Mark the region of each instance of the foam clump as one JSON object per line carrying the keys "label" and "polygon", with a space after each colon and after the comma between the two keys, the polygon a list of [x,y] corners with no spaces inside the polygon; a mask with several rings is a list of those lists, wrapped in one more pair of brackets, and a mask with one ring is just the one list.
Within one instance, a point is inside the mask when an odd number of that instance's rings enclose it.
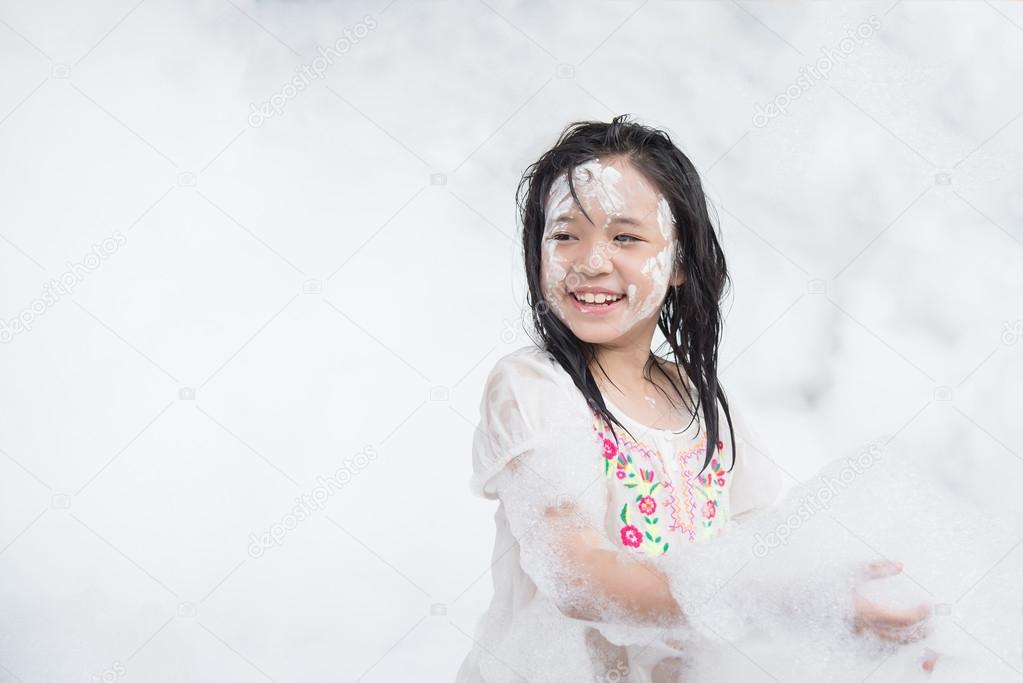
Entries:
{"label": "foam clump", "polygon": [[[553,458],[539,450],[521,456],[497,478],[509,529],[518,541],[518,561],[535,586],[518,586],[523,607],[534,612],[483,629],[481,671],[488,680],[631,680],[645,682],[696,680],[703,682],[745,680],[886,681],[1004,680],[1015,675],[1008,665],[1012,653],[998,654],[955,620],[960,608],[955,606],[1012,545],[1012,531],[893,452],[872,447],[857,457],[836,459],[805,483],[788,491],[774,506],[731,519],[719,536],[652,559],[628,555],[608,540],[602,471],[579,473],[575,457]],[[683,613],[680,618],[638,610],[617,600],[593,576],[596,555],[579,548],[597,549],[634,572],[639,586],[659,576]],[[884,631],[909,642],[891,642],[856,624],[854,594],[889,609],[910,611],[925,606],[925,618],[914,626]],[[985,633],[996,628],[1020,636],[1019,579],[1004,602],[984,606]],[[530,590],[542,592],[548,600],[531,600]],[[902,572],[891,569],[888,560],[901,562]]]}

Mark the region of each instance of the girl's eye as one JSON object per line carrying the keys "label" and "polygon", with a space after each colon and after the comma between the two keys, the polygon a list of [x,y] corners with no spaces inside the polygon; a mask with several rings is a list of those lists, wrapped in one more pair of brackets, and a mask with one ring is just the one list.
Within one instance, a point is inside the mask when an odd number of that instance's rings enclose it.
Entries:
{"label": "girl's eye", "polygon": [[626,240],[630,240],[634,242],[642,241],[637,238],[630,235],[621,234],[623,235],[618,235],[617,234],[616,239],[621,238],[625,238]]}
{"label": "girl's eye", "polygon": [[572,238],[572,236],[564,233],[557,233],[559,234],[552,235],[550,239],[558,241],[566,241],[562,238]]}

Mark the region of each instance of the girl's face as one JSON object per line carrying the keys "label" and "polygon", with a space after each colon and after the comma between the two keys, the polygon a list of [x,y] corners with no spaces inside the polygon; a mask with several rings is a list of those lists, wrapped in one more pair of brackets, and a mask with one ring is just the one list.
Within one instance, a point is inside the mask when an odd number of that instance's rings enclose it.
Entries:
{"label": "girl's face", "polygon": [[592,159],[576,168],[573,177],[576,192],[592,223],[586,218],[572,199],[566,173],[555,179],[547,199],[546,216],[541,258],[541,287],[548,305],[580,340],[596,344],[612,342],[633,331],[649,331],[651,337],[668,287],[684,283],[684,274],[673,274],[676,245],[674,221],[668,202],[641,173],[624,158]]}

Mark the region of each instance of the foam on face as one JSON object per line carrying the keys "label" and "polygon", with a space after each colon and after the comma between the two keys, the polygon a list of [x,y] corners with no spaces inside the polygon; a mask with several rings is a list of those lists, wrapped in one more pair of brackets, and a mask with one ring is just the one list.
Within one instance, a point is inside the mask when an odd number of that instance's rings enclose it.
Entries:
{"label": "foam on face", "polygon": [[660,195],[657,208],[657,213],[658,225],[662,235],[667,240],[672,233],[672,229],[675,223],[674,217],[667,199]]}
{"label": "foam on face", "polygon": [[644,262],[641,271],[646,277],[650,287],[649,291],[642,301],[638,301],[636,295],[637,288],[632,283],[626,293],[629,294],[627,308],[621,320],[619,331],[623,334],[640,322],[661,306],[668,289],[672,273],[673,263],[672,259],[675,249],[675,240],[672,236],[661,251],[654,257],[650,257]]}
{"label": "foam on face", "polygon": [[557,254],[557,242],[549,239],[558,225],[553,219],[569,211],[573,205],[566,175],[562,174],[554,180],[545,209],[546,220],[543,237],[541,284],[546,302],[561,320],[568,321],[556,292],[568,274],[565,260]]}
{"label": "foam on face", "polygon": [[[562,321],[571,327],[571,321],[560,301],[562,296],[569,296],[566,281],[570,274],[581,267],[595,269],[603,267],[605,259],[612,259],[612,254],[603,253],[601,243],[596,243],[591,252],[584,257],[585,265],[571,264],[557,253],[558,241],[549,239],[561,225],[556,219],[570,212],[574,206],[566,172],[562,173],[552,183],[545,209],[544,246],[542,252],[542,287],[546,301]],[[674,230],[674,218],[667,200],[658,192],[657,221],[660,233],[667,243],[659,252],[644,263],[638,274],[640,280],[626,283],[626,299],[617,329],[619,334],[626,333],[657,310],[667,292],[672,273],[676,241]],[[573,173],[573,181],[580,203],[589,215],[598,206],[605,214],[605,220],[601,228],[607,231],[613,218],[626,212],[627,206],[626,196],[631,191],[649,190],[650,186],[641,179],[634,180],[631,186],[627,184],[621,171],[613,165],[604,165],[596,158],[577,166]],[[637,297],[641,289],[647,292],[641,299]]]}
{"label": "foam on face", "polygon": [[611,217],[621,212],[624,207],[624,201],[622,195],[622,173],[612,165],[603,166],[598,159],[593,159],[577,167],[574,173],[574,179],[578,188],[577,192],[584,206],[593,205],[594,200],[599,205],[608,218],[603,227],[607,228]]}

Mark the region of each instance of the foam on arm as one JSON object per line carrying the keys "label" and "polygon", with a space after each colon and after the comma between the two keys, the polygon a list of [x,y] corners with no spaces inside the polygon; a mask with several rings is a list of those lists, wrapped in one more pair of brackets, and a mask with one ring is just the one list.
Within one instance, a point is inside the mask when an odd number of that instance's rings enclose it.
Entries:
{"label": "foam on arm", "polygon": [[584,399],[543,358],[528,354],[503,358],[489,374],[480,407],[481,420],[474,437],[474,489],[484,497],[499,499],[513,536],[518,540],[521,568],[564,615],[585,621],[665,626],[679,621],[680,610],[668,588],[668,578],[655,567],[611,544],[604,526],[607,510],[607,494],[601,452]]}

